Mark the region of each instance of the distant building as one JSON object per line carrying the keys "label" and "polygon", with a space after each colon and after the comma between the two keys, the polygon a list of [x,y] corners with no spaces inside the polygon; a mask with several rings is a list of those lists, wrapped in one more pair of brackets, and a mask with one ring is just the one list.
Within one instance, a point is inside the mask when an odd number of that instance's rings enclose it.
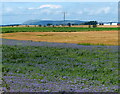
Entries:
{"label": "distant building", "polygon": [[113,22],[112,25],[118,25],[118,23],[117,22]]}
{"label": "distant building", "polygon": [[118,23],[116,22],[100,22],[96,25],[118,25]]}

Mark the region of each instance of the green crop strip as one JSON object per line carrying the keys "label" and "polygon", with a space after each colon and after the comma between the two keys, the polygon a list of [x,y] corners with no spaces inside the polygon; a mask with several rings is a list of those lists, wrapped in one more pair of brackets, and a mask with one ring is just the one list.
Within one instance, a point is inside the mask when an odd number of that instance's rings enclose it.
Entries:
{"label": "green crop strip", "polygon": [[84,28],[80,27],[2,27],[2,31],[0,32],[4,33],[8,33],[19,32],[74,32],[89,31],[109,31],[118,30],[118,28],[99,28],[101,27],[93,28],[86,28],[82,27]]}

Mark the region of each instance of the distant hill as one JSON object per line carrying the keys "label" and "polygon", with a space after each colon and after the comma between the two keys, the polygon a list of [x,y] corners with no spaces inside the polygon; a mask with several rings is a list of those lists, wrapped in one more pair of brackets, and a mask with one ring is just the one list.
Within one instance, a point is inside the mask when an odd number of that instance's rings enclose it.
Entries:
{"label": "distant hill", "polygon": [[79,25],[88,21],[84,21],[74,20],[70,20],[60,21],[46,20],[30,20],[25,22],[24,21],[23,25],[45,25],[49,24],[56,25],[60,25],[64,24],[67,25],[69,23],[74,24],[78,24]]}
{"label": "distant hill", "polygon": [[3,26],[1,27],[8,26],[14,26],[23,25],[21,24],[7,24],[9,25],[5,24],[7,25],[0,25],[0,27]]}
{"label": "distant hill", "polygon": [[[76,25],[85,25],[85,24],[90,22],[91,21],[86,21],[72,20],[58,21],[57,19],[56,21],[50,20],[29,20],[21,24],[12,24],[0,25],[0,27],[8,26],[12,26],[25,25],[40,25],[47,26],[48,24],[51,25],[60,25],[65,24],[63,25],[68,25],[68,23]],[[100,23],[107,24],[111,24],[109,23],[116,24],[120,24],[120,22],[98,22],[99,25]]]}

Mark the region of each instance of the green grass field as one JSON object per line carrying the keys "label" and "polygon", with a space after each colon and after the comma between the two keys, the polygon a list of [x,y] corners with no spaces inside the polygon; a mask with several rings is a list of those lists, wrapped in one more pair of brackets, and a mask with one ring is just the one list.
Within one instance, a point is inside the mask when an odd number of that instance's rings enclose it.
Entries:
{"label": "green grass field", "polygon": [[119,29],[117,28],[101,28],[103,27],[92,28],[78,27],[2,27],[2,31],[0,32],[5,33],[20,32],[74,32],[89,31],[115,31]]}

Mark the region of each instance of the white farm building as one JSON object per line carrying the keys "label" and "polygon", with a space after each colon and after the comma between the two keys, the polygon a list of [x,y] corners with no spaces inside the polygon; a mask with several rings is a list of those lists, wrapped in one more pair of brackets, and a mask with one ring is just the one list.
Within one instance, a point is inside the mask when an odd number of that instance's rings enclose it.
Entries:
{"label": "white farm building", "polygon": [[118,25],[118,23],[117,22],[113,22],[112,25]]}
{"label": "white farm building", "polygon": [[99,22],[98,25],[118,25],[118,23],[116,22]]}

